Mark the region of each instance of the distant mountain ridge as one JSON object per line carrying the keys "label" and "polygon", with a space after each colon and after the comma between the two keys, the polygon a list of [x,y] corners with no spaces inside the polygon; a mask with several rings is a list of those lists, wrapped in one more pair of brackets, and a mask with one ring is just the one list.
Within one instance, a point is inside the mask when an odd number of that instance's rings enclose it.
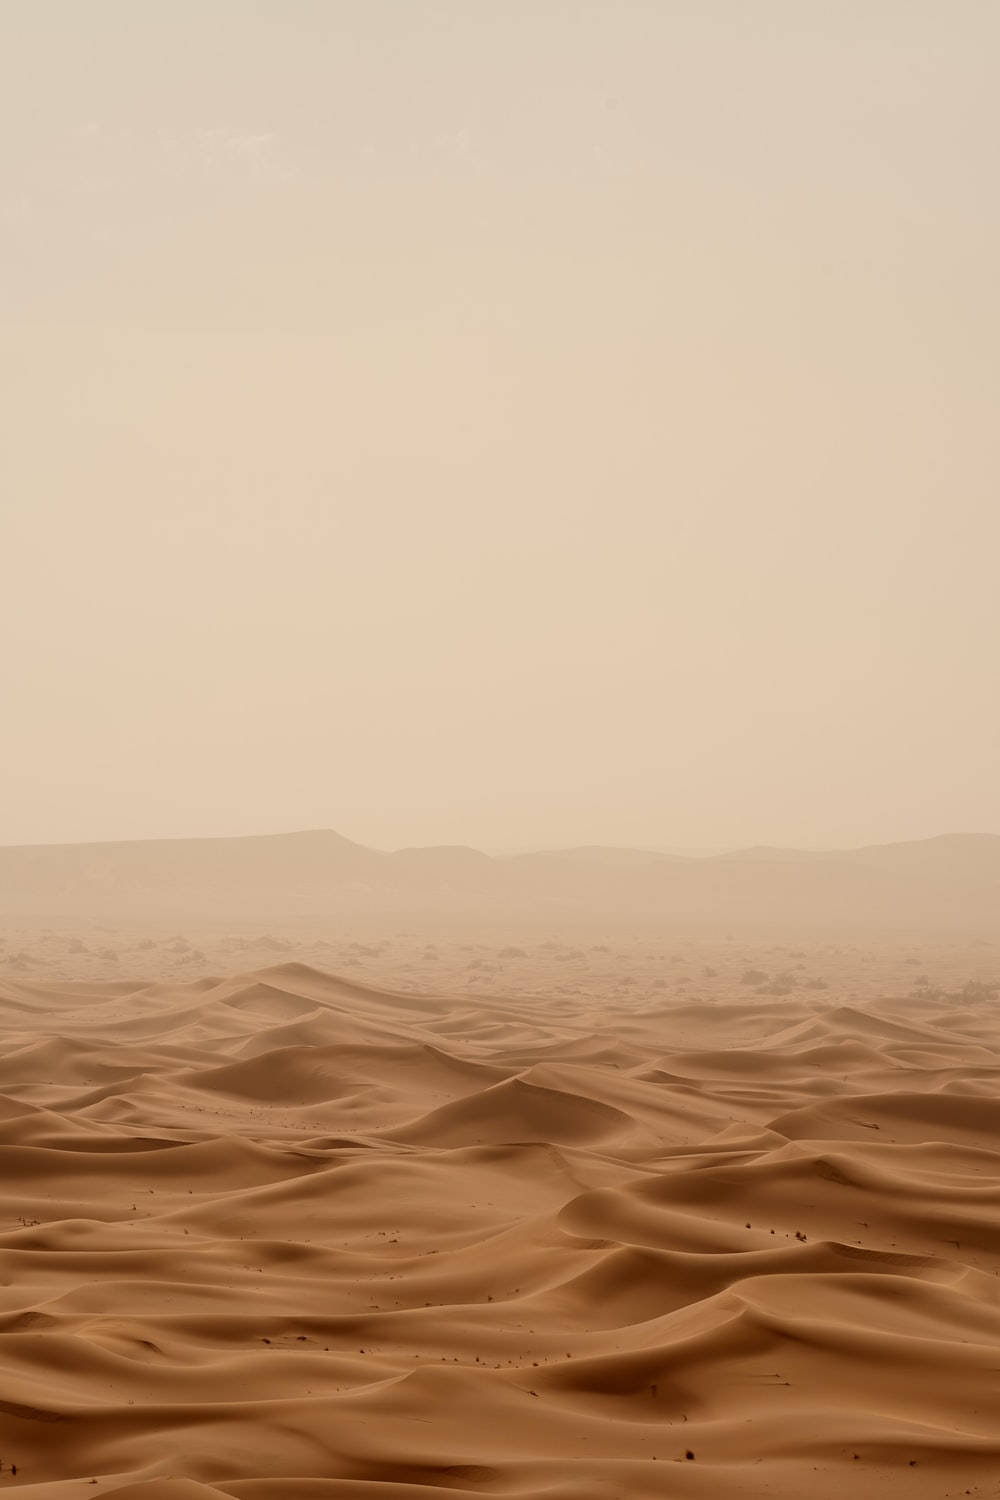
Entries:
{"label": "distant mountain ridge", "polygon": [[759,847],[701,856],[598,846],[496,856],[465,846],[412,847],[389,852],[370,849],[328,829],[215,838],[0,847],[0,918],[60,919],[198,916],[223,919],[331,919],[341,916],[418,915],[475,919],[565,917],[683,921],[713,924],[913,925],[982,930],[1000,928],[1000,834],[959,834],[845,850],[805,850]]}

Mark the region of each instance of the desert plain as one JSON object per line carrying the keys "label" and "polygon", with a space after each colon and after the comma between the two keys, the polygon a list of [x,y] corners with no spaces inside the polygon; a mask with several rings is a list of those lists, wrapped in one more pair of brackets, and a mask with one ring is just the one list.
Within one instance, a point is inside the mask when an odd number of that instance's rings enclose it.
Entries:
{"label": "desert plain", "polygon": [[998,556],[1000,3],[844,0],[4,0],[0,3],[3,319],[0,544],[0,1492],[54,1500],[1000,1500],[1000,737]]}

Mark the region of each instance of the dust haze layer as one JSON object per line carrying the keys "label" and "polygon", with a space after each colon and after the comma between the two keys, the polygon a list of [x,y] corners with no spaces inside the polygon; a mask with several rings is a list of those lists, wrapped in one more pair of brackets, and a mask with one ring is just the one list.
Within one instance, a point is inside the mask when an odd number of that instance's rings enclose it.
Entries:
{"label": "dust haze layer", "polygon": [[239,838],[0,848],[0,902],[9,922],[156,921],[202,926],[207,922],[240,921],[265,929],[295,922],[331,926],[365,918],[380,925],[410,918],[426,923],[605,922],[702,926],[716,930],[745,926],[842,930],[895,928],[994,934],[1000,925],[1000,835],[957,835],[901,844],[832,851],[752,848],[714,857],[692,858],[640,850],[589,848],[495,857],[464,847],[428,847],[386,852],[365,848],[329,830]]}
{"label": "dust haze layer", "polygon": [[1000,830],[997,445],[1000,227],[995,188],[1000,7],[978,0],[884,0],[839,5],[793,0],[520,0],[213,0],[137,5],[131,0],[8,0],[0,9],[0,254],[2,265],[0,699],[5,708],[0,843],[86,841],[329,826],[377,847],[443,842],[512,849],[591,843],[716,848],[739,844],[864,845],[954,829]]}

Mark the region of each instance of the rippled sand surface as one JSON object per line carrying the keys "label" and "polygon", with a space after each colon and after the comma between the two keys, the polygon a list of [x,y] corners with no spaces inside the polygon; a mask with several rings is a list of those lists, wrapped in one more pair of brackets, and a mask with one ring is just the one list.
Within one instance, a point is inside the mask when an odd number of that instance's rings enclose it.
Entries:
{"label": "rippled sand surface", "polygon": [[392,988],[291,960],[223,977],[172,972],[151,982],[10,970],[0,983],[0,1486],[41,1498],[110,1494],[168,1500],[224,1495],[256,1500],[421,1500],[434,1494],[556,1500],[619,1497],[963,1496],[1000,1494],[1000,1031],[996,986],[980,980],[949,989],[925,985],[895,999],[838,982],[831,956],[827,981],[722,974],[710,965],[657,987],[606,982],[613,952],[561,960],[561,981],[516,982],[525,953],[509,943],[506,959],[487,959],[465,987],[431,989],[425,961]]}

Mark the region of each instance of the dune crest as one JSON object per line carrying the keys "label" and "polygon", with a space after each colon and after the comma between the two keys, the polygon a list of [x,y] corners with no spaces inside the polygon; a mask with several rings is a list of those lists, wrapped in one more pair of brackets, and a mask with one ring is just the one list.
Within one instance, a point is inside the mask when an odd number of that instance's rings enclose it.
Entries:
{"label": "dune crest", "polygon": [[1000,1033],[991,989],[868,1005],[808,991],[705,1002],[633,994],[600,1005],[581,993],[499,998],[399,993],[288,961],[225,979],[48,983],[16,977],[0,981],[0,1484],[44,1500],[91,1494],[138,1500],[413,1500],[435,1494],[565,1500],[593,1497],[788,1497],[977,1494],[1000,1469]]}

